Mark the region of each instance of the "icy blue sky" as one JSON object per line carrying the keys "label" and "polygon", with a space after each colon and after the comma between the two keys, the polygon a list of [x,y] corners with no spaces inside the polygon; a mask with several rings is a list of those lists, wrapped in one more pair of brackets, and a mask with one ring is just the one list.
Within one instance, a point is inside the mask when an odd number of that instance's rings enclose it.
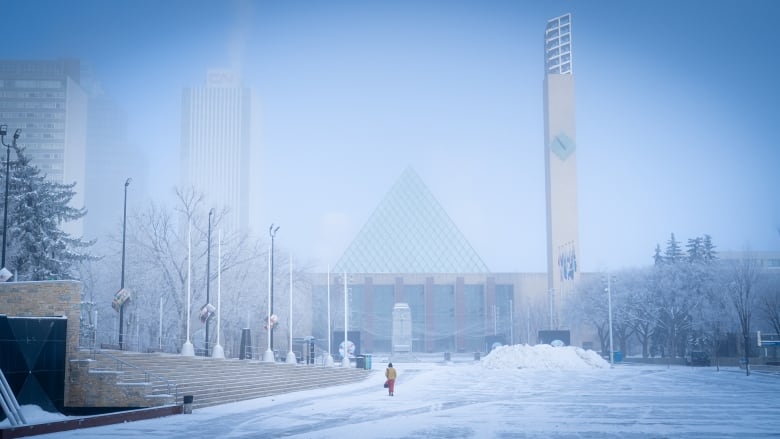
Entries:
{"label": "icy blue sky", "polygon": [[88,63],[106,90],[127,110],[134,143],[152,159],[157,193],[168,194],[177,181],[178,160],[181,88],[202,85],[207,68],[235,68],[260,97],[262,128],[257,160],[253,226],[263,232],[271,222],[281,224],[276,243],[322,268],[335,262],[404,169],[412,165],[492,271],[544,271],[545,241],[542,96],[544,27],[547,19],[570,11],[573,15],[574,69],[576,80],[579,204],[582,267],[587,271],[651,263],[653,249],[673,232],[682,240],[709,233],[721,250],[780,250],[780,178],[778,57],[780,2],[772,1],[272,1],[83,1],[0,0],[2,59],[77,57]]}

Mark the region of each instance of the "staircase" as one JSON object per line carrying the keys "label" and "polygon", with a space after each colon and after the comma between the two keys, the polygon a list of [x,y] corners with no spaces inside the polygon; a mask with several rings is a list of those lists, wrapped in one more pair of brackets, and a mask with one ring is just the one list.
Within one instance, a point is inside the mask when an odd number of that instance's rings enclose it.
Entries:
{"label": "staircase", "polygon": [[193,409],[285,393],[351,383],[365,379],[371,371],[361,369],[317,366],[311,365],[261,362],[254,360],[218,359],[159,353],[148,354],[114,350],[102,350],[89,354],[93,361],[90,367],[90,373],[116,372],[118,386],[144,385],[149,407],[168,403],[172,400],[178,404],[182,402],[184,395],[193,395]]}

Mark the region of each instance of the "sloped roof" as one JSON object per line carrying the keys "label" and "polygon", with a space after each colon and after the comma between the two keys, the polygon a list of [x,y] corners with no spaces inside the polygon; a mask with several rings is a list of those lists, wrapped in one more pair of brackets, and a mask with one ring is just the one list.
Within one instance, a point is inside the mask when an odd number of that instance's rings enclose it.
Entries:
{"label": "sloped roof", "polygon": [[334,267],[335,272],[362,273],[484,273],[490,271],[417,174],[411,168],[407,168],[382,200]]}

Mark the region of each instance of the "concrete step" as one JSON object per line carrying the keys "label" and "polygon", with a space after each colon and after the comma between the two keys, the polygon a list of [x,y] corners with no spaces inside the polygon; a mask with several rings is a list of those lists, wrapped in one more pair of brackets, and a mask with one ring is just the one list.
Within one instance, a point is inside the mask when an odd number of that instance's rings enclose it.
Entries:
{"label": "concrete step", "polygon": [[185,357],[178,355],[156,353],[146,354],[122,351],[107,351],[111,356],[96,354],[90,370],[119,370],[118,385],[133,385],[142,383],[148,385],[147,393],[152,401],[165,399],[172,391],[162,378],[175,385],[176,402],[180,404],[184,395],[194,395],[193,407],[203,407],[297,391],[350,383],[365,379],[371,372],[361,369],[317,366],[300,364],[268,363],[255,360],[217,359],[202,357]]}

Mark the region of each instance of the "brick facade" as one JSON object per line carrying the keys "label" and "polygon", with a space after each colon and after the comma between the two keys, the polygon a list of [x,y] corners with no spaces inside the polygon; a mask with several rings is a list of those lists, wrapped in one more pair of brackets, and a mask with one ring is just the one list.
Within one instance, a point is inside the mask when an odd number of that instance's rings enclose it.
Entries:
{"label": "brick facade", "polygon": [[66,281],[9,282],[0,283],[0,314],[4,314],[10,317],[65,317],[67,321],[66,350],[65,381],[64,395],[66,406],[69,400],[70,359],[76,358],[79,342],[80,305],[82,284],[77,281]]}

